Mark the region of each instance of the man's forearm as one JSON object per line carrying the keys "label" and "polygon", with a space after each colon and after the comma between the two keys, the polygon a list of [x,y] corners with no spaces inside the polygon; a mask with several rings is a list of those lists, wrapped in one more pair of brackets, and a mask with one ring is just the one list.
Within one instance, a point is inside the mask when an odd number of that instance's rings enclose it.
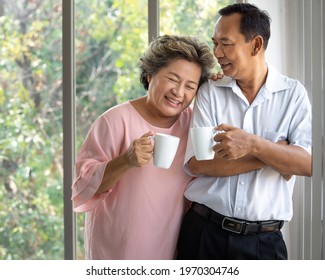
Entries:
{"label": "man's forearm", "polygon": [[250,156],[246,156],[235,160],[226,160],[222,158],[215,156],[214,160],[200,161],[196,161],[195,157],[191,158],[188,164],[190,170],[193,174],[200,175],[204,175],[216,177],[222,177],[236,175],[260,169],[266,166],[263,162],[254,157]]}
{"label": "man's forearm", "polygon": [[276,143],[260,138],[257,142],[254,150],[252,154],[269,166],[276,170],[282,174],[292,175],[311,176],[312,174],[312,163],[311,155],[306,151],[302,148],[297,146],[291,145],[276,145]]}

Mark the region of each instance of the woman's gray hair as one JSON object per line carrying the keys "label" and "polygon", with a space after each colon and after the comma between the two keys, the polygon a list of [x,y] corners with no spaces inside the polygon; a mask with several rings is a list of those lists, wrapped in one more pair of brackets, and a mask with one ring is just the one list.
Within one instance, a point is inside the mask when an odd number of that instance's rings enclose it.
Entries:
{"label": "woman's gray hair", "polygon": [[139,67],[141,72],[140,75],[140,81],[144,86],[145,90],[148,90],[149,84],[147,80],[148,75],[154,75],[162,68],[167,67],[170,63],[176,59],[183,59],[198,64],[202,70],[201,76],[199,82],[199,86],[208,79],[216,63],[215,57],[212,53],[208,44],[193,36],[169,35],[164,35],[151,42],[145,54],[140,59],[140,63]]}

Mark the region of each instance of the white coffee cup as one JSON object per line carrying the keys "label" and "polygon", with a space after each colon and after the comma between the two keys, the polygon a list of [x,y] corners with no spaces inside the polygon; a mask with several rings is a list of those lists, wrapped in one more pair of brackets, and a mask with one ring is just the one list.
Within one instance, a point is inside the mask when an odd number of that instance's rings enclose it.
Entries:
{"label": "white coffee cup", "polygon": [[215,127],[194,127],[190,129],[190,133],[191,141],[194,152],[195,158],[198,160],[210,160],[214,158],[214,154],[213,147],[215,143],[214,138],[214,137],[217,132],[214,128]]}
{"label": "white coffee cup", "polygon": [[160,133],[156,133],[154,137],[151,138],[155,140],[154,141],[153,162],[156,167],[167,169],[170,167],[173,161],[177,151],[180,140],[180,138],[175,136]]}

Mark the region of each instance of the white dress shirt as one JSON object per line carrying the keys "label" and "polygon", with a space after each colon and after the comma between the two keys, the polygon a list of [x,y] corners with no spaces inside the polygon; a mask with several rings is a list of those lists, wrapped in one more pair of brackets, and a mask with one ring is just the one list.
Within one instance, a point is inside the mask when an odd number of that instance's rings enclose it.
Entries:
{"label": "white dress shirt", "polygon": [[[249,103],[234,80],[228,77],[218,81],[210,80],[201,86],[197,95],[194,106],[193,127],[202,126],[215,126],[225,123],[242,129],[250,133],[257,135],[274,142],[286,139],[290,145],[300,146],[310,153],[312,140],[311,119],[311,105],[305,88],[300,82],[282,75],[269,65],[267,81],[261,88],[252,104]],[[191,182],[185,192],[185,198],[203,204],[223,215],[252,221],[271,220],[279,220],[290,221],[292,217],[292,197],[295,175],[288,181],[278,172],[270,167],[266,167],[262,169],[230,177],[218,177],[200,176]],[[185,160],[185,170],[190,173],[186,164],[194,155],[189,136]]]}

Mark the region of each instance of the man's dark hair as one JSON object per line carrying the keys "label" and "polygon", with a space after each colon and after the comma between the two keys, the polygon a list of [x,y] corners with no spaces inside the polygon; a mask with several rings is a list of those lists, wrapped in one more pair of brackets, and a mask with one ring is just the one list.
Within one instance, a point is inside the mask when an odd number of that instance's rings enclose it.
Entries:
{"label": "man's dark hair", "polygon": [[240,32],[244,35],[247,42],[256,36],[259,35],[263,37],[264,44],[263,46],[266,50],[270,36],[270,25],[271,19],[266,11],[263,11],[254,5],[246,3],[237,3],[232,5],[227,6],[219,10],[219,14],[222,16],[228,16],[237,13],[241,14]]}

